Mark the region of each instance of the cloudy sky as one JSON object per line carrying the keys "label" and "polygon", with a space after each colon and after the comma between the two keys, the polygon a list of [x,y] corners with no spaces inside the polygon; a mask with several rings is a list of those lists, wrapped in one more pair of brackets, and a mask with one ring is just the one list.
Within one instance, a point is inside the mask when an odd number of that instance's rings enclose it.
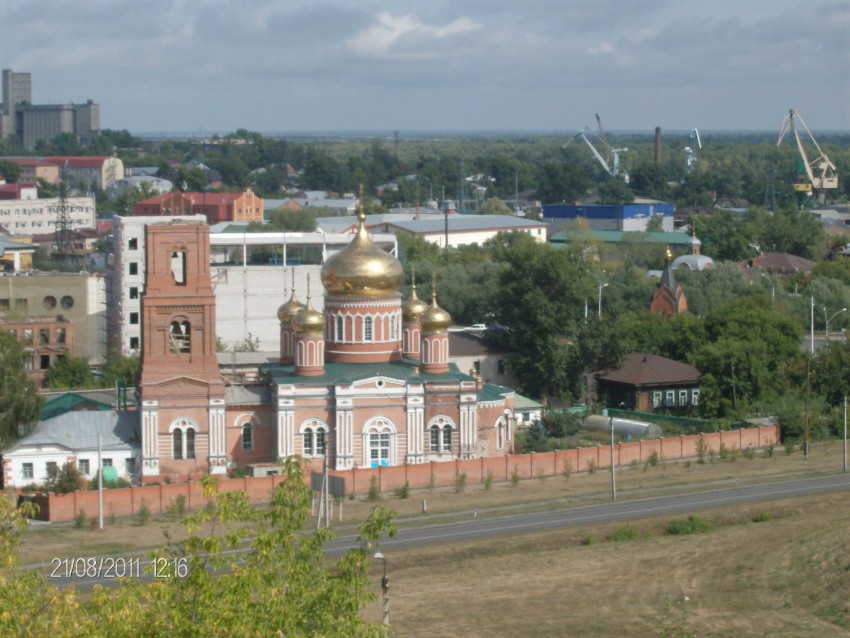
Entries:
{"label": "cloudy sky", "polygon": [[843,0],[162,0],[3,0],[0,4],[0,66],[32,74],[34,103],[83,102],[90,98],[101,105],[101,127],[142,132],[228,132],[241,128],[263,132],[351,130],[381,131],[490,130],[571,131],[594,125],[596,112],[610,131],[690,130],[779,130],[788,108],[796,108],[813,130],[850,130],[850,3]]}

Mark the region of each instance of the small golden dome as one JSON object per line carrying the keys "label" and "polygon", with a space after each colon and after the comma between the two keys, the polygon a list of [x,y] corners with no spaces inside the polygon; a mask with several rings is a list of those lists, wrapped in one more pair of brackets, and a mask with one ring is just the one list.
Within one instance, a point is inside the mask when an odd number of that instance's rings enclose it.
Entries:
{"label": "small golden dome", "polygon": [[307,303],[293,318],[293,325],[297,333],[308,334],[320,334],[324,331],[325,321],[324,315],[311,307],[309,296]]}
{"label": "small golden dome", "polygon": [[670,249],[669,244],[666,249],[665,257],[666,261],[672,261],[672,253]]}
{"label": "small golden dome", "polygon": [[415,322],[419,320],[422,315],[428,308],[428,304],[418,298],[416,293],[415,272],[413,270],[412,275],[411,297],[402,304],[402,316],[404,322]]}
{"label": "small golden dome", "polygon": [[308,273],[307,296],[306,304],[293,318],[293,326],[296,332],[303,334],[309,334],[314,335],[323,333],[325,324],[325,319],[323,314],[312,308],[310,294],[310,278]]}
{"label": "small golden dome", "polygon": [[439,332],[447,330],[452,325],[452,319],[448,312],[439,307],[436,302],[436,294],[432,292],[432,299],[431,304],[421,317],[421,328],[423,332]]}
{"label": "small golden dome", "polygon": [[295,270],[292,268],[292,283],[291,294],[289,300],[278,308],[277,313],[278,320],[282,323],[290,323],[295,315],[304,308],[304,304],[300,303],[295,297]]}
{"label": "small golden dome", "polygon": [[403,281],[403,271],[400,261],[373,243],[365,227],[365,216],[362,210],[358,216],[360,226],[354,238],[345,248],[326,260],[321,269],[321,279],[327,293],[336,295],[377,297],[399,292]]}
{"label": "small golden dome", "polygon": [[290,323],[295,315],[302,310],[305,306],[295,299],[294,290],[288,301],[280,306],[277,311],[277,318],[282,323]]}

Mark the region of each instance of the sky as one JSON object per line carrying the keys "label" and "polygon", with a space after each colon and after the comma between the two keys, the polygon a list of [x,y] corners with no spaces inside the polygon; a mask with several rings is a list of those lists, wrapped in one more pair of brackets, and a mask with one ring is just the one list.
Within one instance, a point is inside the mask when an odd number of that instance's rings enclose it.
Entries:
{"label": "sky", "polygon": [[264,0],[4,0],[0,5],[0,67],[31,73],[34,104],[95,101],[101,105],[101,128],[126,129],[135,134],[164,132],[227,133],[242,128],[263,133],[334,131],[555,131],[574,132],[586,126],[595,127],[598,112],[607,131],[653,132],[656,126],[668,131],[779,131],[788,109],[796,109],[813,131],[850,131],[850,2],[843,0]]}

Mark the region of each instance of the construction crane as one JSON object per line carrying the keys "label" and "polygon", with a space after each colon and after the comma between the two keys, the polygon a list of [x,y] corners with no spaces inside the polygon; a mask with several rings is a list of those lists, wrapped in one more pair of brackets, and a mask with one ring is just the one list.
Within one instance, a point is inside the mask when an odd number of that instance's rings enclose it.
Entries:
{"label": "construction crane", "polygon": [[[798,170],[797,179],[792,188],[799,193],[811,193],[813,189],[818,192],[818,200],[823,203],[826,190],[838,189],[838,178],[836,167],[820,147],[800,114],[793,109],[789,109],[789,113],[785,118],[778,139],[777,146],[779,146],[789,129],[793,132],[801,160]],[[817,157],[810,161],[799,132],[795,124],[795,119],[799,121],[818,153]]]}
{"label": "construction crane", "polygon": [[[630,177],[627,171],[620,163],[619,153],[628,151],[628,148],[614,148],[598,135],[592,132],[589,128],[585,128],[577,133],[565,146],[566,147],[577,138],[581,137],[591,150],[593,154],[609,175],[614,176],[621,176],[627,184],[629,183]],[[606,154],[613,159],[607,160],[593,144],[588,137],[589,135],[597,138]]]}
{"label": "construction crane", "polygon": [[[686,154],[686,171],[688,174],[692,173],[696,166],[697,160],[697,151],[702,149],[701,141],[698,129],[693,128],[690,135],[691,145],[684,147],[684,151]],[[695,151],[693,147],[695,141],[696,149]]]}

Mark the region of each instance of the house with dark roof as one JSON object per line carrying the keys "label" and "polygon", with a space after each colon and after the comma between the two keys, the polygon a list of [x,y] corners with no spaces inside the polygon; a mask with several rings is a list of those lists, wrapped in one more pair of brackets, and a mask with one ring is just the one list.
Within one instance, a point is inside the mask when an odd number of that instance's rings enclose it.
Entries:
{"label": "house with dark roof", "polygon": [[787,275],[802,272],[811,272],[818,262],[787,253],[770,252],[740,261],[737,265],[739,270],[746,272],[756,272],[760,269],[770,274]]}
{"label": "house with dark roof", "polygon": [[621,367],[597,377],[598,391],[603,404],[610,407],[620,407],[624,409],[681,414],[693,412],[699,401],[699,383],[700,371],[691,365],[648,353],[631,353],[626,358]]}

